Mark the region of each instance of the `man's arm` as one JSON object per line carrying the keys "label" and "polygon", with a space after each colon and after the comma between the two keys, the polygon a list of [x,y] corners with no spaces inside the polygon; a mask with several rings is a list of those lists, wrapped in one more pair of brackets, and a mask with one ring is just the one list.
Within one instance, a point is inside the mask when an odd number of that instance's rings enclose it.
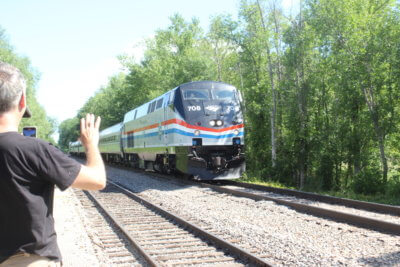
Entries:
{"label": "man's arm", "polygon": [[96,122],[94,114],[86,114],[86,121],[83,117],[80,122],[81,136],[81,141],[83,146],[85,147],[87,162],[86,164],[81,166],[81,169],[77,177],[71,186],[75,188],[90,190],[99,190],[103,189],[106,185],[106,176],[104,164],[102,159],[98,148],[99,136],[100,117],[97,117]]}

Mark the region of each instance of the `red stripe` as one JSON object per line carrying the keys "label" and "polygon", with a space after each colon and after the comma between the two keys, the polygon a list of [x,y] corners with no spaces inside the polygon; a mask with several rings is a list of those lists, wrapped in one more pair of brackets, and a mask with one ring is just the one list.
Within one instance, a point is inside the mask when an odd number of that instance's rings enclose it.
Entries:
{"label": "red stripe", "polygon": [[149,129],[157,128],[158,126],[158,124],[154,124],[144,127],[136,129],[133,130],[128,133],[131,133],[137,132]]}
{"label": "red stripe", "polygon": [[[242,128],[245,126],[242,124],[240,124],[220,129],[210,128],[192,125],[185,122],[185,121],[178,119],[171,119],[160,123],[164,126],[171,124],[178,124],[183,126],[187,128],[201,130],[205,131],[216,132],[217,133],[235,129]],[[149,129],[157,128],[159,124],[153,124],[148,126],[132,130],[128,132],[123,133],[125,134],[129,134]]]}

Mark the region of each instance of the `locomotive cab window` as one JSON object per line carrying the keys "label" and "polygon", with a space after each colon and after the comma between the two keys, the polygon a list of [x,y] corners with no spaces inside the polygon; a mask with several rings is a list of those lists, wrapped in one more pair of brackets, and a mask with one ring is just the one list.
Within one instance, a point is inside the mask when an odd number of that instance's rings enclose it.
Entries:
{"label": "locomotive cab window", "polygon": [[234,90],[230,90],[224,89],[226,90],[213,90],[213,99],[218,100],[231,100],[235,101],[236,99],[236,95]]}
{"label": "locomotive cab window", "polygon": [[210,99],[209,95],[209,91],[208,90],[194,89],[188,89],[184,91],[184,99],[187,100],[206,100]]}
{"label": "locomotive cab window", "polygon": [[172,92],[169,92],[165,94],[164,95],[162,103],[162,107],[166,107],[173,103],[174,94],[173,90]]}

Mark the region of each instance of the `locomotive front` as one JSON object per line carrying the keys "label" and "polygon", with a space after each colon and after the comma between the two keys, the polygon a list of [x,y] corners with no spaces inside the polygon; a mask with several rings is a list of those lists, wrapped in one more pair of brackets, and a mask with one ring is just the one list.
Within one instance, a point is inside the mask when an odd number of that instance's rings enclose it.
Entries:
{"label": "locomotive front", "polygon": [[242,99],[240,93],[234,86],[219,82],[204,81],[185,84],[180,86],[175,97],[175,106],[184,119],[188,127],[192,129],[192,134],[187,137],[191,139],[191,146],[187,147],[187,151],[181,151],[187,155],[187,169],[185,172],[201,179],[228,179],[239,178],[245,170],[244,149],[244,127],[242,109]]}

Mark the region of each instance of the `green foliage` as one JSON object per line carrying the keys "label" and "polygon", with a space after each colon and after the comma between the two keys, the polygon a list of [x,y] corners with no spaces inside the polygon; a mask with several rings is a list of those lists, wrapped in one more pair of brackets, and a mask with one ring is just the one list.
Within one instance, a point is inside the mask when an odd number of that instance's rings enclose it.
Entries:
{"label": "green foliage", "polygon": [[[199,80],[209,80],[216,76],[214,72],[212,61],[208,56],[211,50],[204,38],[198,20],[194,19],[190,22],[185,22],[181,15],[174,15],[171,19],[171,24],[167,29],[158,31],[153,39],[147,40],[146,44],[147,48],[142,63],[136,63],[125,57],[121,57],[121,61],[129,71],[127,75],[120,73],[110,78],[107,86],[100,88],[96,94],[87,101],[77,114],[77,118],[81,118],[87,113],[93,113],[102,117],[101,130],[122,121],[125,113],[137,107],[182,83]],[[66,149],[69,142],[74,141],[77,135],[71,119],[62,123],[60,129],[60,145]]]}
{"label": "green foliage", "polygon": [[[102,120],[101,125],[101,129],[106,128],[122,121],[123,117],[125,113],[133,108],[133,103],[129,99],[133,99],[126,89],[125,74],[121,73],[110,78],[107,86],[101,89],[92,97],[88,100],[78,113],[78,118],[84,117],[88,113],[92,113],[100,116]],[[75,135],[67,134],[66,136],[74,137]]]}
{"label": "green foliage", "polygon": [[294,187],[288,187],[286,184],[272,181],[266,181],[255,176],[248,175],[248,173],[244,173],[243,177],[238,180],[240,182],[244,182],[249,183],[256,184],[273,187],[279,188],[294,189],[296,188]]}
{"label": "green foliage", "polygon": [[58,144],[61,148],[62,149],[66,151],[69,147],[69,143],[77,140],[80,134],[79,131],[80,123],[79,119],[75,117],[75,118],[68,119],[62,122],[59,126],[59,134],[60,132]]}
{"label": "green foliage", "polygon": [[334,184],[334,177],[333,173],[334,169],[334,163],[330,156],[328,155],[322,155],[318,168],[316,172],[317,176],[316,175],[317,179],[321,180],[321,189],[324,190],[329,190],[333,188]]}
{"label": "green foliage", "polygon": [[[229,15],[217,15],[211,21],[209,31],[204,35],[197,19],[187,22],[179,15],[171,16],[171,23],[167,28],[158,30],[153,38],[146,41],[146,49],[142,63],[135,62],[126,57],[121,59],[128,70],[127,74],[119,74],[111,78],[108,85],[98,91],[80,110],[78,117],[89,111],[103,117],[103,129],[121,121],[124,113],[183,83],[198,80],[218,80],[233,84],[242,92],[245,100],[246,154],[248,179],[266,180],[312,190],[335,191],[339,194],[375,194],[390,199],[398,192],[400,161],[400,136],[399,132],[400,98],[400,19],[399,5],[393,0],[368,1],[364,0],[307,0],[301,2],[301,12],[295,17],[285,17],[277,1],[259,0],[241,0],[238,19],[234,19]],[[69,138],[77,138],[73,123],[68,121],[62,128],[64,146]]]}
{"label": "green foliage", "polygon": [[0,26],[0,61],[6,62],[18,68],[23,74],[27,82],[27,104],[32,114],[32,117],[28,119],[22,119],[19,130],[22,131],[23,126],[36,126],[38,130],[38,137],[46,140],[50,142],[54,143],[52,135],[55,131],[56,123],[54,119],[48,117],[44,109],[38,102],[36,98],[35,86],[39,76],[37,72],[31,66],[29,59],[25,57],[21,57],[15,54],[12,47],[9,43],[4,32]]}
{"label": "green foliage", "polygon": [[396,203],[392,203],[399,205],[400,203],[400,198],[399,200],[400,192],[400,174],[396,174],[392,179],[390,179],[386,186],[386,195],[396,200]]}
{"label": "green foliage", "polygon": [[385,186],[385,184],[382,179],[382,176],[379,169],[377,168],[367,168],[369,169],[364,169],[354,176],[352,187],[355,193],[362,194],[368,194],[370,195],[384,192]]}

